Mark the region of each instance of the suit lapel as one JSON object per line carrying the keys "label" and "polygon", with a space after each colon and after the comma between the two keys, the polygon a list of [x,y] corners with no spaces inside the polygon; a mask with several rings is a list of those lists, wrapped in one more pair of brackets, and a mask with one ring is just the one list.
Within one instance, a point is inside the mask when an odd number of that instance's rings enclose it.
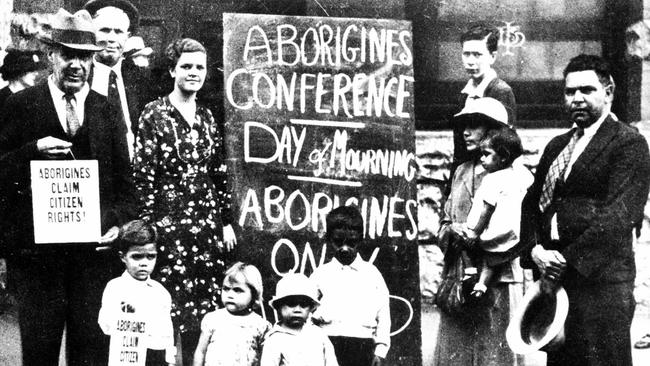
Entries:
{"label": "suit lapel", "polygon": [[568,182],[575,177],[579,177],[589,167],[591,163],[600,153],[615,137],[618,129],[616,122],[607,117],[606,119],[588,144],[583,152],[578,158],[574,164],[567,178],[567,182]]}
{"label": "suit lapel", "polygon": [[102,119],[95,115],[98,106],[103,105],[104,101],[101,99],[105,99],[91,89],[85,101],[85,109],[84,124],[87,128],[87,132],[89,137],[89,142],[92,158],[95,159],[98,155],[96,148],[102,145],[98,142],[102,137],[103,126]]}
{"label": "suit lapel", "polygon": [[48,130],[52,129],[57,131],[64,136],[66,135],[65,131],[60,122],[58,116],[49,87],[47,80],[46,80],[36,87],[39,95],[34,100],[34,109],[35,113],[41,113],[43,124],[42,128]]}

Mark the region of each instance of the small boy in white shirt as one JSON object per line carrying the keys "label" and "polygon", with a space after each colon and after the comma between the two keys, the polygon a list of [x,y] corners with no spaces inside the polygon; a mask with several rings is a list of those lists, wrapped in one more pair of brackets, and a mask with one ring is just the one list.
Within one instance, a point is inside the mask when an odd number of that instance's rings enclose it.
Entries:
{"label": "small boy in white shirt", "polygon": [[374,265],[363,260],[357,253],[357,246],[363,241],[363,220],[357,208],[350,206],[341,206],[331,211],[328,215],[326,221],[327,230],[326,239],[335,253],[332,260],[316,269],[311,276],[322,294],[321,305],[313,315],[314,322],[322,327],[329,336],[335,350],[339,364],[343,366],[379,366],[385,358],[390,346],[390,331],[391,321],[389,307],[389,293],[382,275]]}
{"label": "small boy in white shirt", "polygon": [[171,308],[171,297],[167,290],[158,282],[149,277],[155,266],[157,254],[155,229],[141,220],[134,220],[121,227],[117,245],[118,253],[126,268],[125,272],[120,276],[108,282],[105,288],[102,299],[102,306],[99,313],[98,322],[104,333],[111,336],[117,333],[118,324],[124,324],[123,319],[127,318],[144,320],[144,341],[147,349],[146,360],[146,366],[152,366],[175,365],[176,349],[174,345],[173,328],[170,314]]}

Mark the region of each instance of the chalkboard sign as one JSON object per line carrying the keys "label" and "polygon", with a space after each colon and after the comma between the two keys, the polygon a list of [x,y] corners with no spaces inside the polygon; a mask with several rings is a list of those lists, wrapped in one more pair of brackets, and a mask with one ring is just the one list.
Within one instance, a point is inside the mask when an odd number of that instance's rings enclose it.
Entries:
{"label": "chalkboard sign", "polygon": [[242,14],[224,14],[224,40],[225,132],[229,167],[233,185],[233,203],[236,220],[240,228],[238,257],[256,264],[263,273],[266,299],[273,295],[277,281],[286,273],[302,272],[308,275],[318,266],[332,258],[323,241],[326,213],[340,205],[357,205],[362,213],[365,225],[365,242],[359,250],[363,259],[374,263],[383,275],[391,294],[392,346],[387,359],[389,365],[421,365],[419,278],[416,213],[417,207],[415,182],[412,37],[410,22],[394,20],[281,16]]}

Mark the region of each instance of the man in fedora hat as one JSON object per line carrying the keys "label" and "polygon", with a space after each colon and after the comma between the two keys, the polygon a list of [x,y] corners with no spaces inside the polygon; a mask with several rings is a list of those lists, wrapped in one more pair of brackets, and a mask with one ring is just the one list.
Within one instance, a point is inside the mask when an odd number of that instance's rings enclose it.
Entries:
{"label": "man in fedora hat", "polygon": [[630,328],[635,306],[633,292],[636,272],[633,246],[633,230],[641,223],[650,185],[650,156],[646,139],[633,128],[613,118],[610,110],[614,94],[614,85],[609,66],[600,56],[580,55],[571,60],[564,71],[564,93],[565,107],[574,126],[571,130],[552,139],[546,147],[536,171],[535,179],[522,205],[522,240],[530,249],[524,259],[528,266],[537,270],[543,277],[542,283],[549,294],[556,285],[562,285],[568,294],[569,310],[565,326],[566,343],[561,347],[548,353],[548,365],[632,365]]}
{"label": "man in fedora hat", "polygon": [[73,15],[61,8],[53,19],[51,36],[41,39],[49,46],[48,57],[52,65],[52,72],[48,79],[8,98],[5,107],[7,125],[0,132],[0,180],[11,184],[11,190],[7,193],[14,205],[11,210],[16,234],[12,239],[8,261],[8,274],[17,294],[24,365],[57,365],[64,326],[66,330],[68,365],[104,365],[107,359],[108,343],[96,321],[100,305],[103,285],[120,271],[107,251],[98,251],[93,244],[35,244],[30,184],[30,161],[35,160],[93,159],[98,161],[102,243],[110,243],[118,236],[118,225],[134,217],[134,194],[125,136],[125,126],[120,121],[114,107],[107,102],[106,98],[91,90],[87,82],[93,54],[102,48],[95,46],[95,37],[89,12],[82,10]]}
{"label": "man in fedora hat", "polygon": [[139,24],[139,13],[133,4],[126,0],[90,0],[83,7],[92,15],[97,45],[102,48],[93,59],[92,73],[89,80],[92,89],[103,95],[107,96],[109,102],[117,107],[127,127],[127,139],[131,158],[133,154],[134,137],[137,131],[137,125],[140,114],[145,104],[153,99],[144,88],[148,84],[146,75],[131,63],[124,62],[124,54],[126,42],[132,32],[136,31]]}

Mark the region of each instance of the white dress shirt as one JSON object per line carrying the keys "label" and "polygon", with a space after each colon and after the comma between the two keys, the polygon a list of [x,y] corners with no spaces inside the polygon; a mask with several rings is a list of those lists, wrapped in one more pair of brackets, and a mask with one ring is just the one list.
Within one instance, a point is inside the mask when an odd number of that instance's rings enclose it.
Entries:
{"label": "white dress shirt", "polygon": [[[68,129],[66,117],[66,106],[65,93],[58,88],[54,83],[53,77],[51,75],[48,79],[48,85],[53,101],[58,119],[64,131],[68,133]],[[90,89],[86,82],[79,92],[75,93],[71,102],[75,109],[78,119],[80,127],[83,125],[85,113],[85,101],[89,93]]]}
{"label": "white dress shirt", "polygon": [[321,326],[329,336],[340,336],[360,338],[369,338],[375,341],[375,355],[385,358],[390,346],[390,330],[391,322],[389,306],[389,293],[382,275],[374,265],[365,261],[358,255],[350,265],[343,265],[335,258],[317,268],[310,277],[322,293],[321,303],[313,315],[323,319],[326,323]]}
{"label": "white dress shirt", "polygon": [[114,67],[110,67],[97,61],[93,58],[93,75],[91,89],[104,96],[108,97],[109,81],[109,76],[111,71],[116,72],[116,81],[125,124],[127,128],[127,132],[126,136],[127,140],[130,158],[133,158],[134,142],[134,136],[131,130],[131,121],[130,116],[123,78],[121,73],[121,69],[123,58],[120,58]]}

